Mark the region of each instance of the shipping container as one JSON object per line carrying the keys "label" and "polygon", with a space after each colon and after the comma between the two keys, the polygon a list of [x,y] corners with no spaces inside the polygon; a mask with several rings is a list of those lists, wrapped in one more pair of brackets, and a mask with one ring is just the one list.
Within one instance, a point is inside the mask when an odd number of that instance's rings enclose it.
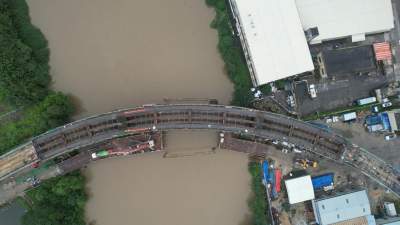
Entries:
{"label": "shipping container", "polygon": [[263,172],[264,184],[266,185],[269,180],[269,164],[267,160],[264,160],[262,164]]}
{"label": "shipping container", "polygon": [[270,184],[271,192],[271,197],[272,199],[276,199],[278,196],[276,188],[276,187],[275,183],[276,185],[275,173],[273,172],[272,171],[269,175],[269,182],[271,185]]}
{"label": "shipping container", "polygon": [[352,112],[344,114],[343,115],[343,121],[346,122],[354,120],[358,117],[357,116],[356,112]]}
{"label": "shipping container", "polygon": [[357,100],[357,104],[360,105],[364,105],[373,103],[377,101],[376,97],[370,97],[366,98]]}
{"label": "shipping container", "polygon": [[334,173],[328,173],[326,174],[321,175],[313,177],[312,178],[312,182],[314,190],[319,190],[329,186],[333,186],[334,182]]}

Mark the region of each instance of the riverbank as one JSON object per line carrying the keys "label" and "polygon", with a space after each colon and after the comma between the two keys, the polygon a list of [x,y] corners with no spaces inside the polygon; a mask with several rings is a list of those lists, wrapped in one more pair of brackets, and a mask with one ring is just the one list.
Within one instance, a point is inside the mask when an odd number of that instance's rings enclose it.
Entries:
{"label": "riverbank", "polygon": [[[49,50],[47,46],[47,42],[40,30],[31,24],[29,14],[29,10],[25,0],[3,0],[0,5],[0,16],[1,20],[0,31],[1,38],[0,49],[1,60],[0,65],[1,74],[0,79],[0,105],[5,105],[10,106],[10,110],[19,109],[18,118],[3,121],[0,125],[0,154],[4,154],[32,137],[68,122],[73,110],[73,108],[67,96],[49,89],[50,81],[48,59]],[[22,224],[36,225],[46,224],[53,220],[52,224],[56,225],[55,220],[60,221],[65,219],[53,213],[46,212],[43,216],[44,209],[42,205],[35,205],[35,207],[27,208],[27,213],[21,212],[23,210],[6,210],[1,217],[2,224],[10,223],[15,224],[15,219],[19,219],[22,215]],[[67,201],[59,201],[57,207],[47,204],[46,206],[51,207],[55,210],[68,205]],[[33,191],[40,192],[45,190],[46,185],[51,184],[50,181],[41,186]],[[45,197],[53,197],[52,200],[61,200],[48,192]],[[71,217],[71,224],[76,224],[76,217]],[[64,181],[67,179],[63,177],[59,181]],[[44,197],[43,193],[36,202],[39,202],[40,197]],[[65,189],[59,188],[58,191]],[[51,191],[54,194],[56,190]]]}
{"label": "riverbank", "polygon": [[34,24],[40,27],[48,39],[51,51],[50,60],[53,88],[75,96],[73,100],[79,108],[75,118],[111,111],[120,108],[127,108],[152,103],[164,103],[164,99],[199,98],[215,98],[222,104],[229,104],[232,95],[233,86],[224,70],[224,64],[217,50],[217,32],[208,26],[215,13],[202,0],[173,0],[169,1],[155,0],[150,1],[136,0],[89,0],[85,1],[75,0],[28,0]]}
{"label": "riverbank", "polygon": [[[49,42],[52,53],[50,57],[51,71],[54,80],[53,88],[73,95],[73,101],[79,107],[75,118],[81,118],[88,115],[150,103],[163,103],[166,97],[171,100],[185,98],[213,98],[226,105],[231,101],[233,87],[224,69],[224,65],[218,53],[216,32],[208,26],[215,13],[201,1],[174,0],[166,2],[161,0],[147,1],[118,0],[111,2],[106,0],[72,1],[52,0],[29,0],[33,22],[43,30]],[[112,159],[93,164],[88,184],[91,185],[92,179],[105,185],[94,185],[96,190],[90,192],[90,198],[87,209],[89,218],[104,224],[104,215],[115,224],[119,222],[125,224],[137,219],[139,223],[145,221],[141,215],[147,215],[154,212],[152,208],[142,211],[148,206],[153,207],[162,206],[165,220],[156,224],[176,224],[177,220],[191,224],[196,221],[200,224],[208,223],[208,219],[218,221],[222,224],[235,224],[243,222],[247,208],[246,200],[249,189],[249,182],[246,168],[247,156],[239,156],[240,160],[223,154],[208,154],[193,158],[164,159],[151,155],[145,155],[141,158],[127,159]],[[101,202],[112,196],[120,197],[124,208],[120,208],[114,199],[108,199],[107,204],[94,204],[90,202]],[[103,163],[115,165],[111,169],[104,171],[96,166]],[[160,196],[163,192],[153,194],[150,190],[164,188],[171,191]],[[170,206],[178,202],[183,207],[181,212],[174,211]],[[191,150],[201,141],[198,137],[190,140]],[[151,177],[164,171],[169,173],[153,181]],[[189,198],[184,193],[188,183],[192,189],[186,190],[194,196]],[[131,193],[141,188],[148,198],[144,199],[139,192]],[[141,184],[137,182],[150,179],[154,184]],[[189,210],[200,206],[195,215]],[[122,196],[120,188],[131,194]],[[119,176],[115,176],[115,167],[120,169]],[[212,171],[213,167],[220,169],[224,172]],[[113,180],[126,176],[127,180]],[[100,207],[112,206],[106,211]],[[134,214],[136,218],[123,218]],[[175,192],[182,189],[182,195]],[[241,165],[240,172],[235,170]],[[230,190],[223,191],[228,185]],[[238,183],[229,185],[229,181]],[[154,194],[160,197],[154,200]],[[221,199],[215,205],[215,199]],[[205,203],[209,199],[213,204]],[[179,140],[187,140],[181,136]],[[136,195],[135,199],[128,197]],[[123,215],[124,210],[130,210]],[[183,216],[182,220],[177,219]]]}
{"label": "riverbank", "polygon": [[211,7],[213,7],[216,13],[215,17],[211,23],[211,27],[217,30],[218,34],[218,49],[221,56],[225,63],[225,69],[234,85],[234,91],[231,104],[245,107],[249,107],[253,98],[250,90],[253,86],[252,85],[248,68],[243,55],[240,43],[237,37],[235,37],[234,30],[230,21],[229,7],[226,0],[206,0],[206,4]]}

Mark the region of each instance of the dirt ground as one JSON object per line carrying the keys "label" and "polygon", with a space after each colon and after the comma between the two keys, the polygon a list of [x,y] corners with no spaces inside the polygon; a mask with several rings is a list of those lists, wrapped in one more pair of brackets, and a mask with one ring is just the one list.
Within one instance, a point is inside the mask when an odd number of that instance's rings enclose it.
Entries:
{"label": "dirt ground", "polygon": [[391,163],[396,167],[400,169],[400,137],[393,140],[388,141],[384,140],[384,134],[374,133],[370,133],[364,128],[363,124],[363,120],[352,123],[346,123],[338,122],[332,124],[333,130],[337,131],[354,143],[364,148],[374,154],[387,161]]}

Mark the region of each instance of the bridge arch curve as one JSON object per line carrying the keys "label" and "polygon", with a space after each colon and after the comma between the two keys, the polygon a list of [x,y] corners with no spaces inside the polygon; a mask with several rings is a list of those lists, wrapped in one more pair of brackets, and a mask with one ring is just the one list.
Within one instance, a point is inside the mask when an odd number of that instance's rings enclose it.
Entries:
{"label": "bridge arch curve", "polygon": [[177,105],[146,105],[136,108],[119,110],[79,120],[51,130],[34,138],[29,142],[0,157],[0,168],[9,165],[14,165],[0,171],[0,181],[5,179],[36,162],[49,160],[66,153],[88,147],[117,138],[143,133],[183,129],[193,129],[200,130],[205,129],[223,132],[249,135],[259,139],[289,143],[296,147],[338,162],[352,166],[400,196],[400,172],[378,157],[350,143],[341,136],[317,126],[279,114],[239,107],[218,105],[184,104]]}
{"label": "bridge arch curve", "polygon": [[40,160],[47,160],[76,149],[106,141],[114,138],[132,135],[145,132],[152,132],[181,129],[205,129],[249,135],[259,138],[290,143],[298,147],[335,160],[339,160],[346,148],[347,142],[343,137],[305,122],[282,115],[245,108],[219,105],[147,105],[137,108],[120,110],[83,119],[63,126],[47,132],[33,139],[32,143]]}

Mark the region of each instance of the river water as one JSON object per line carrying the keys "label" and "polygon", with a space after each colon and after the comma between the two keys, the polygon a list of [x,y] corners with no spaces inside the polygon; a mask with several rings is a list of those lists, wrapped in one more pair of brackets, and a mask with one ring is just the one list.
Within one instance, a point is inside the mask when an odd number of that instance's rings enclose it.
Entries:
{"label": "river water", "polygon": [[27,0],[30,6],[33,22],[40,27],[48,39],[51,52],[51,73],[54,83],[54,88],[74,96],[80,110],[78,117],[86,116],[95,113],[101,113],[115,109],[151,103],[162,103],[164,98],[217,98],[223,103],[228,103],[231,97],[232,85],[223,71],[223,63],[217,51],[217,32],[208,27],[214,15],[213,10],[206,7],[205,0],[61,0]]}
{"label": "river water", "polygon": [[[48,39],[51,52],[50,63],[54,89],[70,94],[73,98],[79,110],[74,118],[79,118],[120,108],[125,108],[150,103],[163,103],[165,98],[215,98],[224,104],[229,103],[233,87],[224,71],[223,63],[217,51],[217,32],[208,27],[214,16],[214,11],[206,6],[203,0],[27,0],[30,7],[33,23],[40,27]],[[247,201],[250,191],[246,155],[228,151],[218,150],[214,153],[210,150],[217,142],[215,133],[178,133],[168,135],[168,150],[174,157],[163,158],[163,153],[155,153],[136,157],[112,159],[97,162],[89,166],[85,172],[89,178],[88,187],[91,196],[87,206],[87,221],[97,221],[97,225],[154,224],[177,225],[182,224],[213,224],[224,225],[247,224]],[[192,156],[180,157],[181,152]]]}
{"label": "river water", "polygon": [[25,209],[23,208],[15,202],[10,205],[0,208],[0,224],[3,225],[20,225],[20,219],[23,215],[25,213]]}
{"label": "river water", "polygon": [[245,154],[218,149],[213,153],[212,148],[218,142],[214,141],[218,134],[201,132],[189,133],[175,132],[167,135],[166,141],[168,146],[166,150],[171,155],[163,158],[164,152],[145,154],[128,158],[115,158],[96,162],[90,165],[86,172],[89,179],[88,186],[89,194],[93,195],[88,203],[87,212],[90,221],[95,221],[99,225],[115,225],[136,224],[157,225],[161,224],[172,225],[232,225],[247,224],[248,218],[247,200],[249,196],[249,176],[247,170],[247,158]]}

